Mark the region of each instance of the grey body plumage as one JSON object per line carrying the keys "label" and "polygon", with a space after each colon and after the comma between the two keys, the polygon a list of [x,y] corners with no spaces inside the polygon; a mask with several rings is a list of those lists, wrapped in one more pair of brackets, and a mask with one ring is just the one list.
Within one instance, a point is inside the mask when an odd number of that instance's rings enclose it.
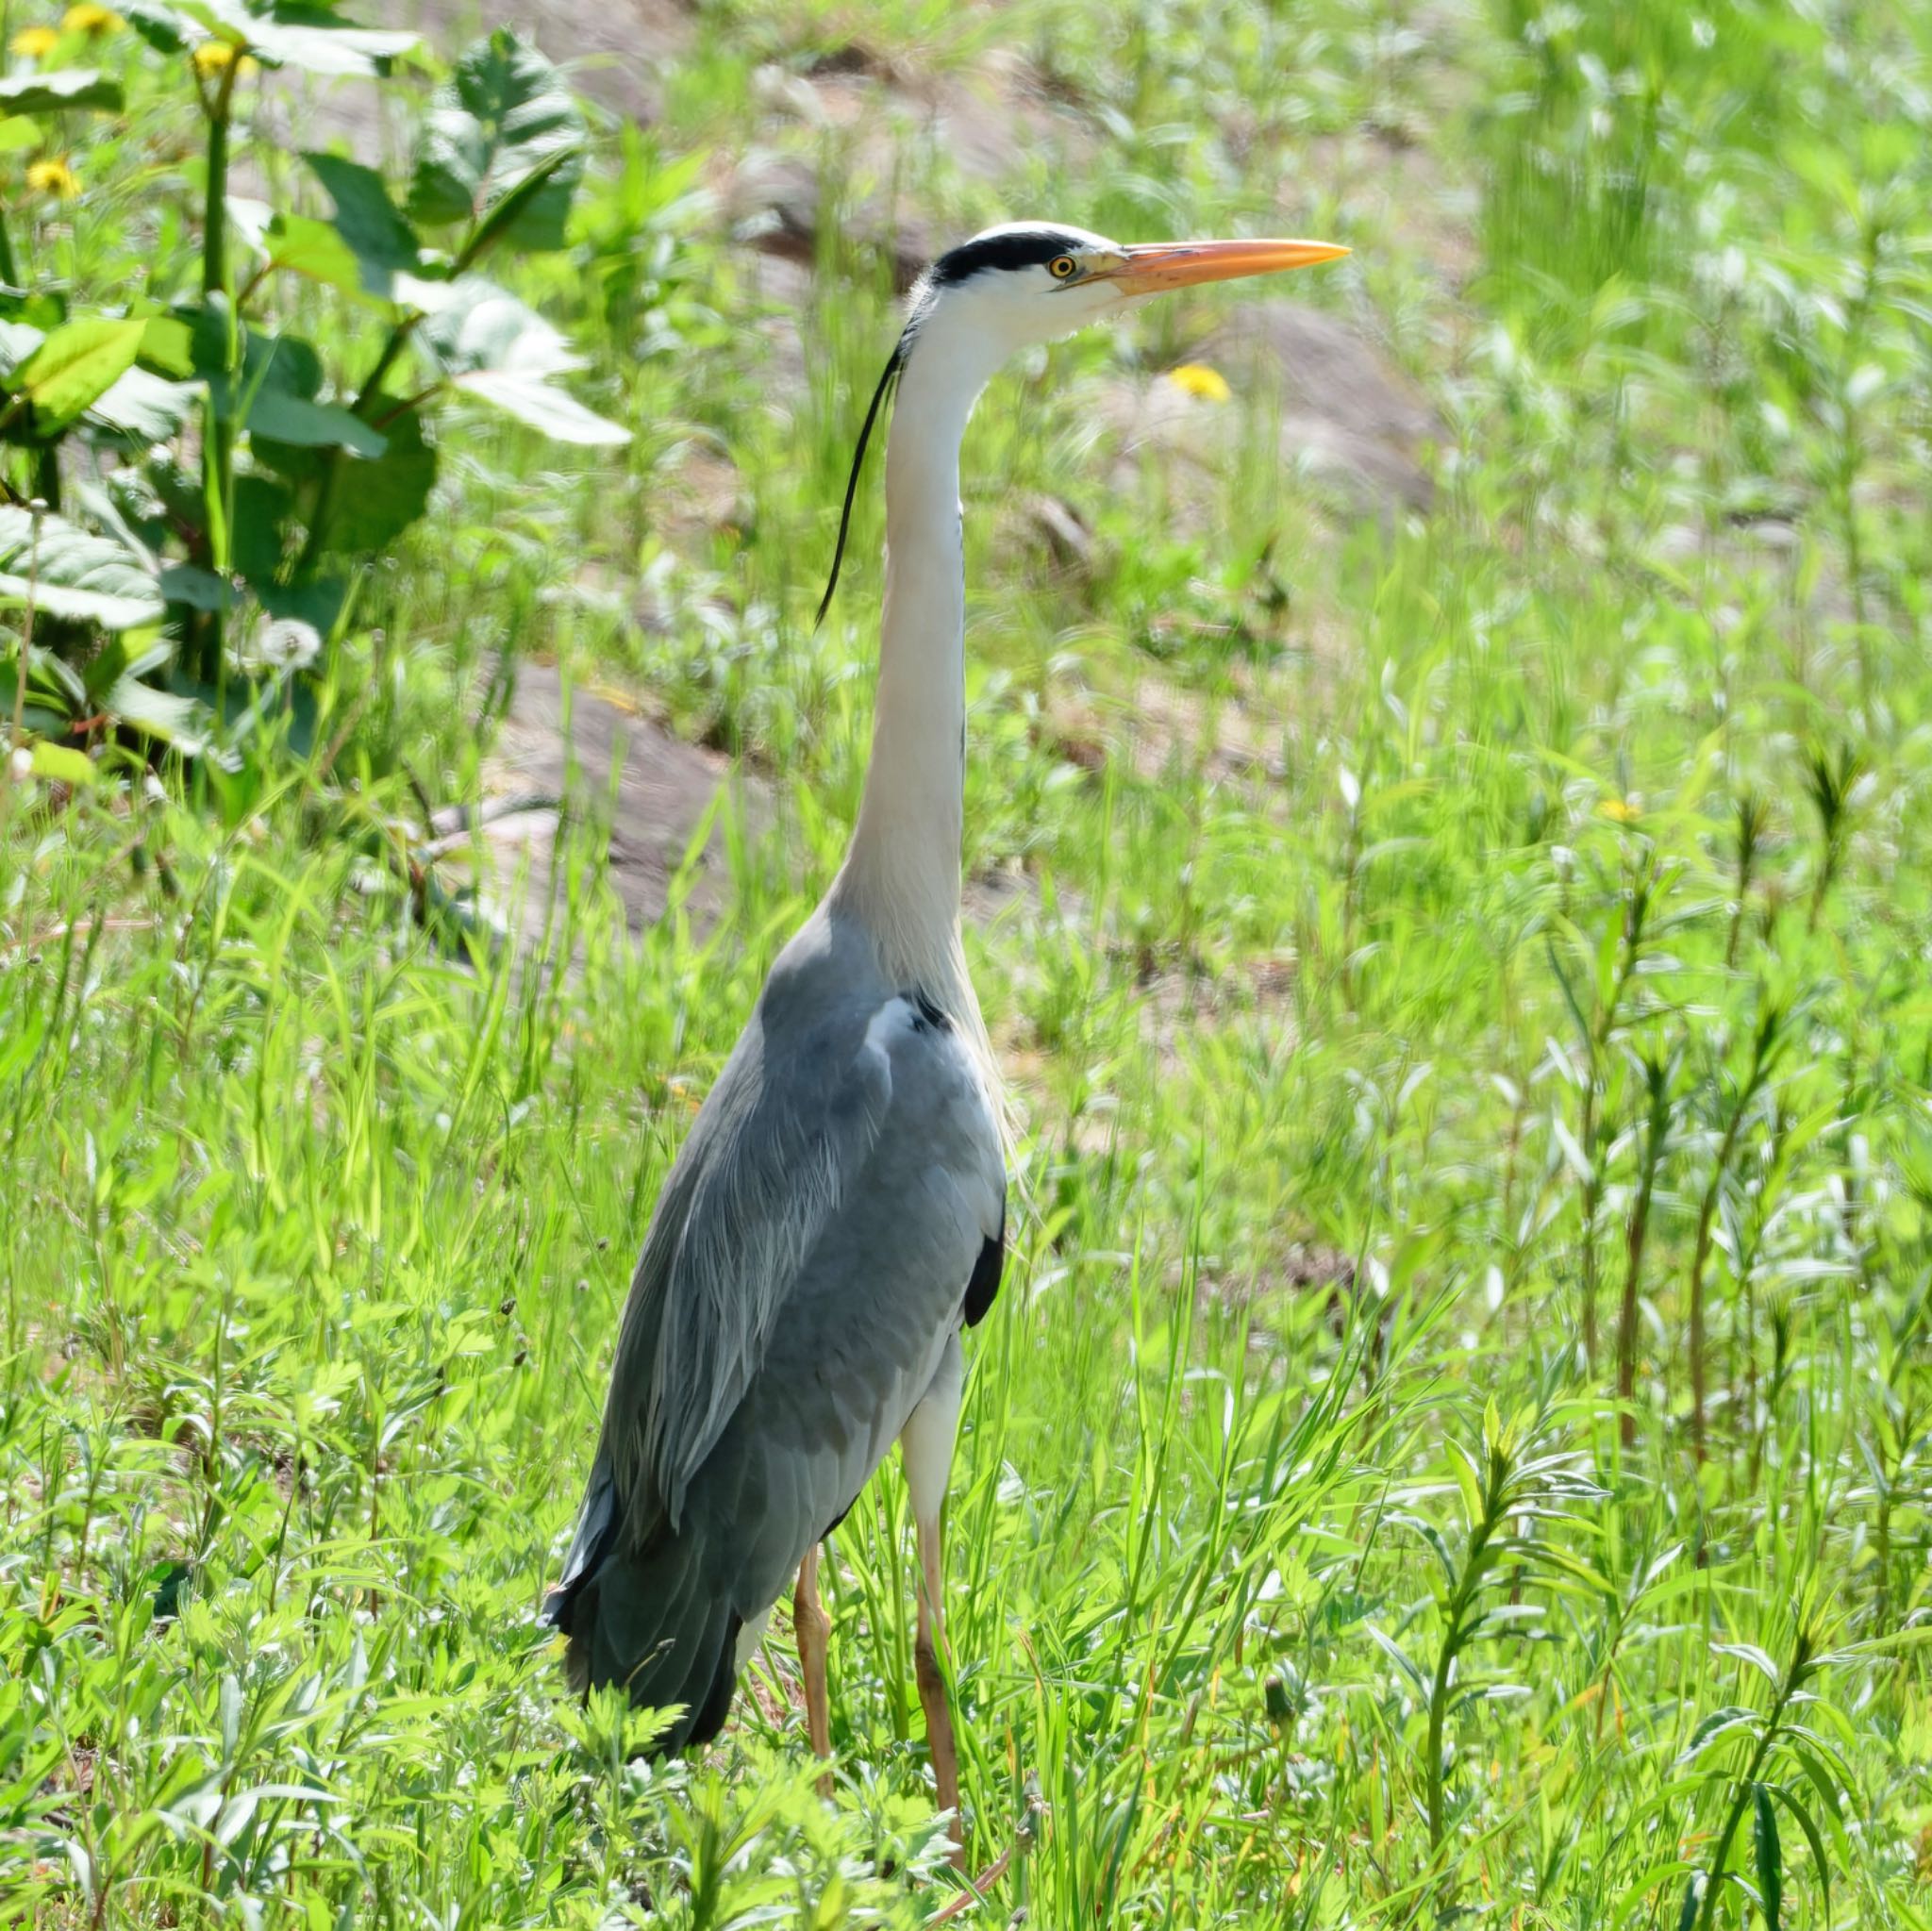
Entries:
{"label": "grey body plumage", "polygon": [[713,1733],[727,1710],[740,1629],[758,1623],[814,1543],[842,1516],[939,1377],[974,1294],[975,1317],[997,1276],[1005,1187],[996,1111],[979,1065],[931,992],[890,981],[864,927],[831,904],[819,908],[776,961],[741,1040],[696,1118],[661,1193],[625,1311],[600,1442],[575,1539],[545,1615],[568,1636],[573,1684],[622,1683],[640,1706],[687,1707],[660,1747],[675,1749]]}

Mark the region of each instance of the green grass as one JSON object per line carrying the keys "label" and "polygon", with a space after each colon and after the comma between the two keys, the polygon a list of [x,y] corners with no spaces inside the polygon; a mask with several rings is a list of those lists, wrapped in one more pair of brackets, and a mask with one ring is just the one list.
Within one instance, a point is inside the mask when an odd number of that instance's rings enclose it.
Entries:
{"label": "green grass", "polygon": [[[1012,1859],[974,1923],[1201,1925],[1923,1926],[1932,1865],[1932,706],[1924,480],[1932,359],[1925,26],[1911,9],[1633,8],[1109,8],[1064,1],[965,16],[896,7],[867,43],[939,67],[1017,46],[1102,128],[1091,191],[1024,158],[1009,191],[935,175],[926,191],[948,225],[1038,208],[1141,236],[1283,225],[1351,242],[1349,268],[1293,289],[1386,340],[1446,420],[1429,516],[1359,520],[1265,455],[1269,397],[1238,394],[1212,474],[1142,455],[1121,488],[1097,391],[1135,358],[1158,370],[1194,334],[1185,315],[1073,343],[1001,379],[966,452],[973,649],[968,863],[1024,881],[968,947],[1024,1126],[1007,1289],[976,1337],[950,1518],[950,1612],[972,1865]],[[802,323],[807,385],[779,384],[748,264],[701,197],[707,171],[750,141],[754,65],[841,45],[847,14],[774,3],[708,12],[658,128],[607,145],[566,254],[528,264],[519,285],[595,357],[582,392],[637,434],[614,459],[477,424],[452,445],[440,506],[371,575],[320,707],[348,739],[208,797],[192,779],[11,802],[0,855],[0,1913],[40,1924],[919,1924],[949,1906],[911,1672],[910,1522],[890,1472],[835,1535],[827,1576],[838,1796],[817,1800],[781,1628],[714,1750],[648,1767],[621,1711],[571,1706],[533,1611],[569,1533],[627,1275],[665,1166],[775,952],[837,865],[863,772],[880,515],[869,500],[833,620],[809,632],[849,445],[891,329],[879,263],[835,239]],[[667,716],[796,786],[767,840],[738,844],[724,918],[702,934],[678,912],[634,939],[581,851],[536,970],[432,945],[380,863],[383,819],[475,782],[467,716],[495,649],[636,683]],[[144,168],[134,137],[71,214],[11,227],[35,274],[135,277]],[[674,514],[689,448],[729,459],[741,512],[719,530]],[[1018,508],[1049,491],[1093,528],[1087,564],[1055,561]],[[1704,1325],[1703,1455],[1692,1397],[1691,1301]]]}

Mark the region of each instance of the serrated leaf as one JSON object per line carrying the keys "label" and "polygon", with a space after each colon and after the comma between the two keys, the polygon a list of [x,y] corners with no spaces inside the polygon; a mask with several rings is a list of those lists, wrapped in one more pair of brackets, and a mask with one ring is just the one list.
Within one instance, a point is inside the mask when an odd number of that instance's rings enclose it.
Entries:
{"label": "serrated leaf", "polygon": [[388,445],[383,434],[346,408],[316,402],[265,386],[256,393],[246,422],[251,436],[299,448],[339,448],[371,460],[381,457]]}
{"label": "serrated leaf", "polygon": [[408,203],[412,218],[437,224],[473,222],[475,241],[508,240],[528,250],[561,246],[570,200],[582,173],[585,126],[562,76],[533,45],[503,28],[463,53],[449,82],[436,95],[418,144]]}
{"label": "serrated leaf", "polygon": [[0,113],[31,114],[86,108],[118,114],[125,104],[121,83],[95,69],[63,69],[0,78]]}
{"label": "serrated leaf", "polygon": [[146,327],[144,321],[92,317],[71,321],[50,333],[14,372],[11,386],[31,404],[36,432],[47,438],[58,434],[108,391],[135,363]]}
{"label": "serrated leaf", "polygon": [[[51,514],[42,520],[33,594],[37,608],[54,616],[115,630],[160,622],[165,610],[154,579],[119,542],[83,530]],[[28,599],[33,537],[32,513],[16,506],[0,506],[0,603],[25,604]]]}
{"label": "serrated leaf", "polygon": [[436,447],[426,440],[419,417],[411,410],[394,419],[387,427],[388,449],[379,459],[357,465],[335,491],[324,543],[334,551],[359,552],[382,549],[425,512],[435,481],[438,458]]}
{"label": "serrated leaf", "polygon": [[630,441],[630,431],[587,408],[563,391],[543,382],[491,371],[478,371],[457,377],[455,386],[488,402],[525,424],[559,441],[585,446],[613,446]]}

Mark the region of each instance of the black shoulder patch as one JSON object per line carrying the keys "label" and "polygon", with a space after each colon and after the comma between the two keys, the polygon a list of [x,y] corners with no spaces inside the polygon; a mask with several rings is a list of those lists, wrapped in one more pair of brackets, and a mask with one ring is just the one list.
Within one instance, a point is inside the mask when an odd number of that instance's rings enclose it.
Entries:
{"label": "black shoulder patch", "polygon": [[991,1307],[998,1292],[1003,1276],[1005,1207],[1003,1203],[999,1234],[984,1240],[966,1290],[963,1310],[965,1326],[976,1326]]}
{"label": "black shoulder patch", "polygon": [[941,1032],[951,1031],[951,1023],[948,1016],[924,990],[916,990],[907,995],[915,1006],[920,1018],[924,1024]]}
{"label": "black shoulder patch", "polygon": [[1043,225],[979,237],[940,256],[933,263],[929,275],[936,287],[958,285],[982,272],[1043,266],[1060,255],[1074,253],[1085,244],[1079,238]]}

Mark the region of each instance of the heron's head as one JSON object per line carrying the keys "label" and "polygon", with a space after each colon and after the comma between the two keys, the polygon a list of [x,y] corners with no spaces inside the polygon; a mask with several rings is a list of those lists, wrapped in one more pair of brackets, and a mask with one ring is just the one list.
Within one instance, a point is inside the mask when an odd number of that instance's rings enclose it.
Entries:
{"label": "heron's head", "polygon": [[1021,348],[1059,339],[1090,325],[1110,319],[1149,297],[1195,285],[1278,272],[1345,256],[1346,247],[1304,241],[1218,241],[1127,245],[1067,225],[1027,222],[991,227],[936,259],[913,291],[901,354],[915,354],[922,340],[957,353],[964,341],[977,344],[977,359],[993,366]]}
{"label": "heron's head", "polygon": [[994,225],[938,258],[913,288],[905,327],[873,395],[855,451],[830,576],[817,617],[822,622],[837,586],[857,487],[871,433],[894,382],[917,370],[935,378],[922,390],[926,424],[937,431],[947,417],[955,438],[983,384],[1015,352],[1118,315],[1143,299],[1203,283],[1260,275],[1329,260],[1351,252],[1336,244],[1296,240],[1209,241],[1126,245],[1068,225],[1029,222]]}

